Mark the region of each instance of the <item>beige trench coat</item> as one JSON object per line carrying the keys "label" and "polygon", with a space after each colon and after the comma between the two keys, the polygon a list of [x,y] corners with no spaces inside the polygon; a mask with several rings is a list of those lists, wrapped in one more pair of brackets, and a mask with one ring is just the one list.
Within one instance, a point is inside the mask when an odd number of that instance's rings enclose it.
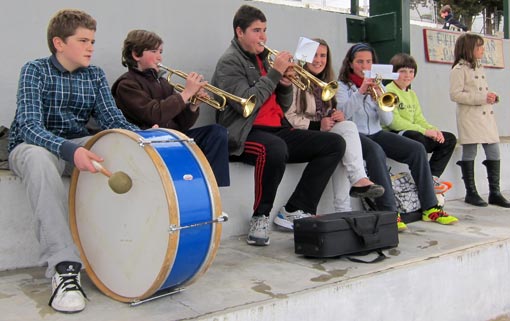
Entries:
{"label": "beige trench coat", "polygon": [[499,143],[499,133],[492,105],[486,103],[486,98],[489,91],[487,80],[482,66],[472,70],[470,64],[462,60],[451,70],[450,77],[450,99],[457,103],[456,120],[457,118],[458,140],[459,144],[492,143]]}

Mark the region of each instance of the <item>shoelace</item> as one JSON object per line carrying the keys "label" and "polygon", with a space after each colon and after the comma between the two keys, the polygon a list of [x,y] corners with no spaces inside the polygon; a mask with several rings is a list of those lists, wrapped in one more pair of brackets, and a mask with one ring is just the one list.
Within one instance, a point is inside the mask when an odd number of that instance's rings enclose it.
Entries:
{"label": "shoelace", "polygon": [[52,302],[57,294],[61,288],[63,292],[73,291],[77,291],[81,292],[84,297],[84,298],[88,299],[85,293],[82,289],[77,279],[78,275],[73,273],[74,274],[60,274],[59,276],[60,282],[50,298],[49,305],[51,306]]}
{"label": "shoelace", "polygon": [[441,209],[437,209],[439,210],[433,212],[429,214],[428,215],[429,218],[434,221],[438,219],[440,217],[448,217],[449,215]]}
{"label": "shoelace", "polygon": [[265,225],[265,220],[264,218],[260,218],[255,221],[255,224],[253,224],[253,228],[254,230],[261,229],[265,228],[266,224]]}

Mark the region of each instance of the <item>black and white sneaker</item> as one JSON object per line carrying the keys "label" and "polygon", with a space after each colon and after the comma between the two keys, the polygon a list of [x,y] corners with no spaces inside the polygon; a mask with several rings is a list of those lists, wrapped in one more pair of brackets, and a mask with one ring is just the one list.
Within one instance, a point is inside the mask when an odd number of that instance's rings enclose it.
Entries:
{"label": "black and white sneaker", "polygon": [[80,312],[85,308],[85,300],[86,296],[81,287],[80,278],[80,274],[81,264],[76,262],[71,262],[65,261],[56,265],[56,272],[52,279],[52,295],[48,304],[56,311],[69,313]]}

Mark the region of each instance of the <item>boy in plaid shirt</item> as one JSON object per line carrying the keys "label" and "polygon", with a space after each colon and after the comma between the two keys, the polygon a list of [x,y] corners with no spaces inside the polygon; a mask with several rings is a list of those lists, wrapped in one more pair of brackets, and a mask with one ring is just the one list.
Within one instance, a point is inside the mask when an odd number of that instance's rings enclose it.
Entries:
{"label": "boy in plaid shirt", "polygon": [[22,68],[20,76],[17,97],[17,108],[9,139],[9,164],[12,171],[21,178],[27,190],[27,194],[36,218],[36,233],[41,246],[41,262],[47,264],[46,277],[52,277],[52,294],[49,304],[56,310],[62,312],[79,312],[85,308],[85,295],[80,284],[81,258],[72,238],[68,224],[68,198],[67,191],[61,179],[61,175],[69,175],[74,167],[82,171],[96,172],[91,160],[102,162],[102,157],[82,147],[91,135],[85,126],[90,117],[94,117],[101,129],[118,128],[137,130],[138,128],[127,121],[116,106],[112,96],[103,70],[90,64],[95,42],[96,21],[87,13],[77,10],[60,10],[49,22],[47,33],[48,43],[52,56],[27,62]]}

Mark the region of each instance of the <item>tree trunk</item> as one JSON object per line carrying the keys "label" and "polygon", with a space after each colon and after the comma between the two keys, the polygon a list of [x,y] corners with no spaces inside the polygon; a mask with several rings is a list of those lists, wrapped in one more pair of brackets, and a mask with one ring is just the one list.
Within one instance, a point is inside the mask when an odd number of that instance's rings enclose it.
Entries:
{"label": "tree trunk", "polygon": [[495,8],[491,6],[485,8],[485,15],[484,13],[485,19],[485,34],[488,35],[494,35],[494,31],[492,19],[494,11]]}

